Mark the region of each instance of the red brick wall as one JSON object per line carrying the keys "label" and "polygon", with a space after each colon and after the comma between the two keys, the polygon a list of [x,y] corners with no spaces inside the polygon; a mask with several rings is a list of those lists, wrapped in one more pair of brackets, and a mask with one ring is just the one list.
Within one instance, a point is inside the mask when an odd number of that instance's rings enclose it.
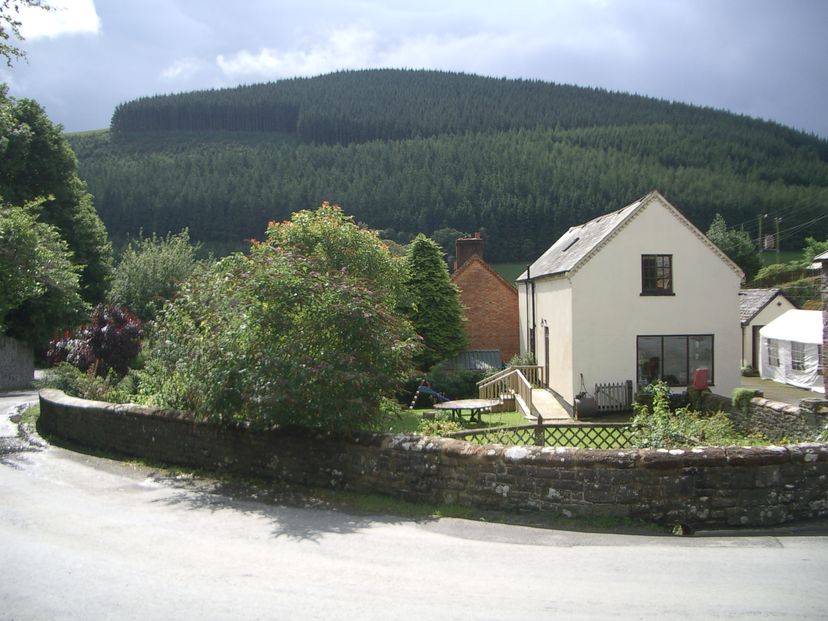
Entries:
{"label": "red brick wall", "polygon": [[501,278],[479,257],[473,257],[451,277],[461,291],[461,301],[465,309],[466,320],[465,327],[469,342],[467,349],[499,349],[505,363],[519,352],[519,324],[518,295],[516,289]]}

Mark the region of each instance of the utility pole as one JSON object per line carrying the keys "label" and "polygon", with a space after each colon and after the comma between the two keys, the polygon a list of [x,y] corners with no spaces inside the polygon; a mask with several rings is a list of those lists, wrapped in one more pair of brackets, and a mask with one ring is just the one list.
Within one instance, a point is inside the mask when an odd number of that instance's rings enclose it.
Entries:
{"label": "utility pole", "polygon": [[758,224],[758,247],[760,251],[764,251],[764,240],[762,230],[763,219],[766,217],[766,214],[761,214],[757,216]]}
{"label": "utility pole", "polygon": [[781,218],[777,217],[775,219],[776,231],[775,238],[776,244],[776,248],[777,262],[779,262],[780,248],[780,237],[779,239],[780,231],[780,226]]}

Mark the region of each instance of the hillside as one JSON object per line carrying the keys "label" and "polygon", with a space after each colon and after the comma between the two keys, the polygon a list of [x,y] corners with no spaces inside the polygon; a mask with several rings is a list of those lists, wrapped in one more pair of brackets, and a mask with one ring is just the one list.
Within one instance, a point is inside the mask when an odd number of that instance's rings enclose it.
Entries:
{"label": "hillside", "polygon": [[484,228],[490,261],[529,261],[569,226],[617,208],[657,187],[704,231],[717,211],[729,222],[757,235],[757,216],[783,217],[783,245],[798,246],[804,236],[828,237],[828,142],[779,125],[715,110],[618,93],[532,81],[510,80],[428,71],[376,70],[347,72],[229,89],[144,98],[118,106],[109,131],[69,136],[100,214],[115,239],[142,230],[164,232],[188,226],[195,240],[234,242],[261,235],[267,220],[287,218],[290,212],[330,200],[391,238],[406,242],[412,234],[450,227],[469,232]]}

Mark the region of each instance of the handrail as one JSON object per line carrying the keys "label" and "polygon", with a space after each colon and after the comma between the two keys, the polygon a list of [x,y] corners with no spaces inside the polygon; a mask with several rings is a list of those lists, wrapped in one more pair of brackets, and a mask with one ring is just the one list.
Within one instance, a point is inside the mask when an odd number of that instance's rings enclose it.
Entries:
{"label": "handrail", "polygon": [[493,381],[500,379],[509,373],[514,369],[520,370],[531,384],[540,386],[544,384],[543,379],[543,367],[539,365],[516,365],[512,366],[508,366],[500,371],[477,382],[478,387]]}
{"label": "handrail", "polygon": [[532,386],[519,368],[512,367],[494,375],[478,385],[479,397],[483,399],[500,399],[504,393],[514,394],[516,403],[525,414],[532,415],[533,411],[532,398]]}
{"label": "handrail", "polygon": [[510,372],[513,367],[507,367],[502,369],[496,373],[490,376],[486,377],[479,381],[475,384],[479,387],[484,384],[498,380],[506,374]]}

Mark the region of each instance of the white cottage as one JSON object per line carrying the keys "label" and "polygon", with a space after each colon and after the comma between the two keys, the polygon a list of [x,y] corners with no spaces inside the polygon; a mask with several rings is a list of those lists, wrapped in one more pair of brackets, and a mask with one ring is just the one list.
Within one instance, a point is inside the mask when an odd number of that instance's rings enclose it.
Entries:
{"label": "white cottage", "polygon": [[740,382],[739,288],[744,276],[741,270],[655,190],[634,203],[569,230],[518,278],[521,352],[533,352],[550,389],[571,408],[579,392],[594,393],[596,384],[632,382],[641,387],[659,378],[679,390],[691,383],[695,369],[706,368],[712,391],[728,396]]}
{"label": "white cottage", "polygon": [[789,310],[797,308],[778,288],[763,288],[761,289],[743,289],[739,291],[741,325],[742,329],[742,366],[759,370],[760,342],[759,330]]}

